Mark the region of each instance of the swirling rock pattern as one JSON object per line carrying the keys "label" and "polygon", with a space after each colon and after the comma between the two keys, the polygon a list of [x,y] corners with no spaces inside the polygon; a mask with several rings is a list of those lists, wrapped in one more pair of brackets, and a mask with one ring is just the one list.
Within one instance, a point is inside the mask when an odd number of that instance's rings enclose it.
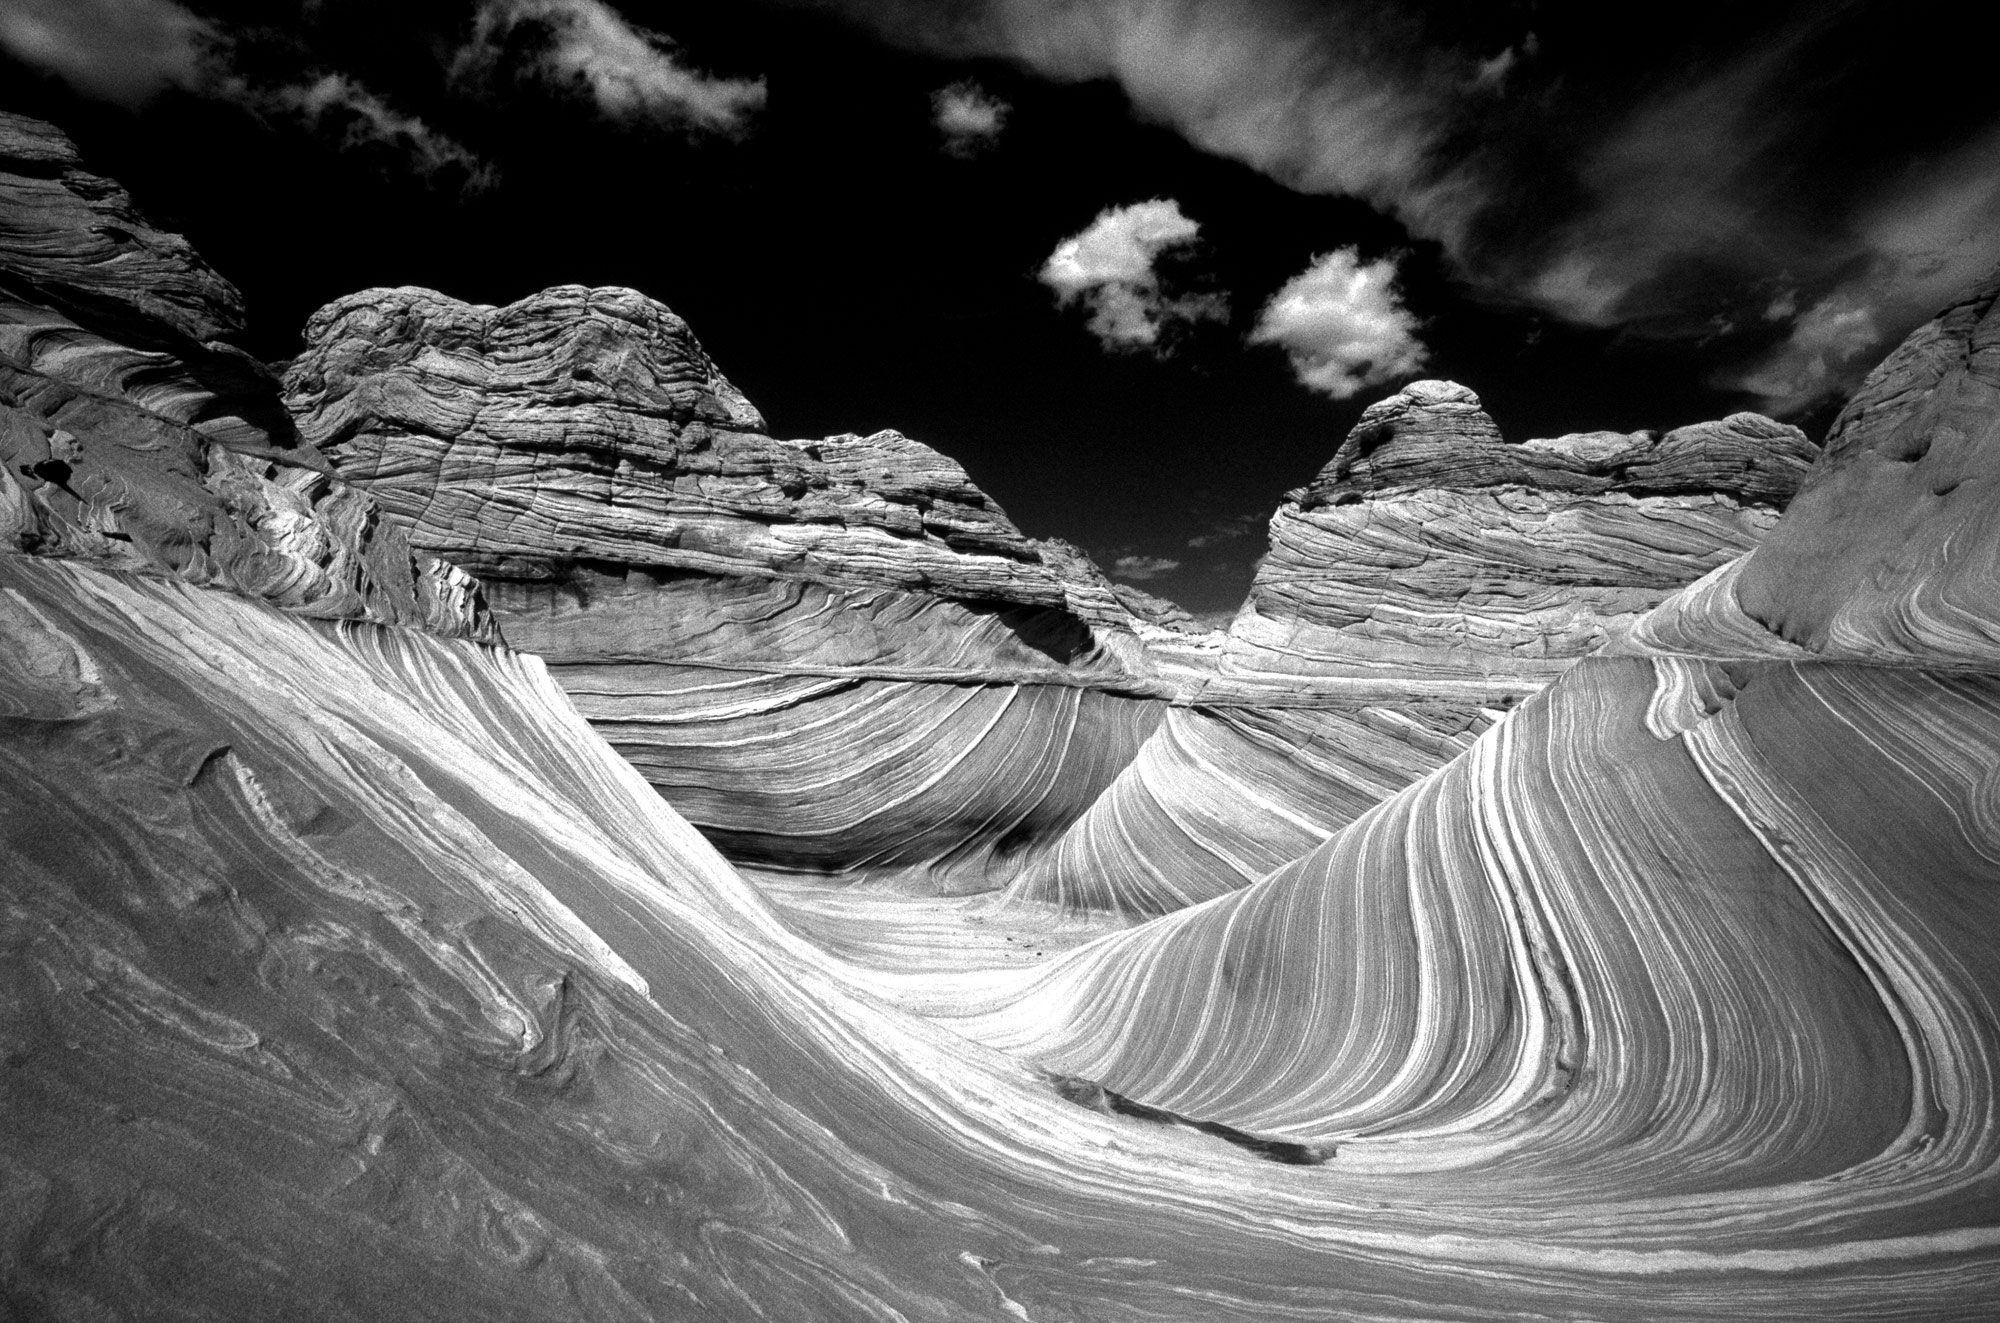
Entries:
{"label": "swirling rock pattern", "polygon": [[7,219],[0,233],[7,293],[46,304],[82,323],[101,327],[115,340],[146,348],[225,342],[244,328],[241,295],[180,236],[156,229],[140,214],[122,186],[87,171],[73,143],[51,125],[0,110],[0,209]]}
{"label": "swirling rock pattern", "polygon": [[[107,562],[84,549],[0,559],[0,1313],[59,1318],[1414,1320],[1527,1318],[1985,1321],[2000,1311],[2000,951],[2000,647],[1981,482],[1999,444],[1989,291],[1951,309],[1863,387],[1795,513],[1760,548],[1658,606],[1425,773],[1250,886],[1031,961],[949,953],[919,969],[844,958],[810,942],[588,726],[540,660],[487,642],[296,609],[263,585]],[[1950,533],[1898,556],[1862,528],[1833,590],[1805,577],[1806,548],[1838,549],[1844,501],[1943,502]],[[851,676],[685,668],[752,723],[816,679],[843,702],[887,704]],[[1020,703],[1143,705],[1107,682],[965,687],[974,723]],[[850,588],[753,575],[808,612],[836,610]],[[1176,707],[1161,730],[1191,782],[1210,747]],[[930,898],[906,939],[953,944],[949,902]],[[1299,713],[1386,678],[1318,680]],[[134,502],[175,495],[160,469],[132,466]],[[752,645],[754,613],[713,631],[718,655]],[[896,897],[858,896],[857,922],[896,923]],[[1240,739],[1282,742],[1286,729],[1236,710]],[[950,641],[903,653],[930,668],[953,665]],[[124,412],[94,437],[153,436]]]}
{"label": "swirling rock pattern", "polygon": [[[242,598],[40,559],[0,560],[12,708],[4,719],[0,1161],[10,1193],[0,1231],[0,1284],[20,1313],[591,1318],[1483,1318],[1584,1309],[1601,1318],[1981,1318],[2000,1297],[1991,1233],[1990,1023],[1966,1023],[1993,985],[1976,877],[1937,872],[1923,895],[1856,873],[1837,891],[1816,860],[1710,872],[1706,890],[1656,871],[1647,848],[1669,844],[1720,863],[1764,849],[1751,825],[1693,844],[1666,819],[1635,837],[1627,801],[1562,743],[1567,721],[1653,790],[1709,728],[1719,750],[1817,768],[1862,746],[1824,700],[1930,701],[1919,673],[1751,676],[1733,703],[1772,705],[1661,739],[1629,714],[1657,705],[1649,660],[1601,662],[1489,734],[1452,793],[1405,794],[1364,822],[1407,821],[1402,848],[1453,850],[1460,869],[1311,892],[1270,882],[1241,895],[1278,964],[1227,963],[1205,1009],[1176,1029],[1101,996],[1022,1049],[1069,1066],[1103,1063],[1050,1042],[1095,1023],[1141,1058],[1224,1015],[1260,1014],[1174,1093],[1133,1072],[1124,1091],[1036,1072],[879,1004],[867,979],[792,939],[705,843],[583,725],[532,658],[406,631],[299,621]],[[1559,815],[1508,816],[1551,793],[1529,737],[1610,808],[1633,876],[1607,894],[1555,852],[1581,828]],[[1151,940],[1160,996],[1223,951],[1184,934],[1222,927],[1211,904],[1084,949],[1036,979],[1035,998]],[[1990,736],[1991,707],[1962,680],[1933,714],[1972,753]],[[1781,787],[1738,792],[1772,842],[1804,825]],[[1343,1013],[1368,1028],[1335,1055],[1360,1075],[1310,1071],[1306,1052]],[[992,975],[937,983],[924,999],[984,997],[989,1019],[1021,1029],[1022,1010],[995,1011]],[[1913,747],[1892,704],[1871,771],[1894,774]],[[1893,809],[1947,816],[1967,805],[1907,779]],[[1381,1013],[1365,1018],[1308,978],[1305,962]],[[1517,893],[1476,841],[1523,854]],[[1920,920],[1938,905],[1963,918],[1951,946]],[[1309,949],[1329,925],[1362,971]],[[1342,835],[1375,854],[1399,835],[1378,826]],[[1874,844],[1860,867],[1907,863]],[[1798,715],[1820,736],[1790,749]],[[1591,702],[1629,715],[1600,729]]]}
{"label": "swirling rock pattern", "polygon": [[743,862],[947,892],[992,889],[1047,847],[1134,754],[1174,684],[1152,665],[1143,638],[1190,628],[1185,612],[1112,583],[1072,545],[1027,540],[951,459],[894,431],[792,443],[764,435],[763,421],[668,308],[632,290],[558,287],[504,308],[474,307],[422,289],[369,290],[330,305],[315,316],[285,386],[300,427],[420,545],[481,576],[509,641],[546,657],[587,716],[685,814]]}
{"label": "swirling rock pattern", "polygon": [[287,399],[303,433],[409,528],[414,541],[490,579],[560,579],[570,565],[596,563],[804,580],[839,587],[918,589],[950,598],[1064,608],[1063,585],[1030,544],[951,459],[894,431],[792,443],[765,436],[762,417],[713,365],[681,318],[635,290],[553,288],[504,308],[469,305],[420,288],[381,289],[349,296],[315,313],[306,330],[306,349],[286,373]]}
{"label": "swirling rock pattern", "polygon": [[490,634],[475,581],[449,564],[413,554],[399,532],[380,528],[368,498],[333,475],[319,454],[297,442],[268,372],[218,338],[241,330],[238,294],[179,239],[148,227],[121,188],[81,169],[68,139],[37,121],[0,114],[0,542],[0,547],[245,590],[301,614],[407,624],[445,634]]}
{"label": "swirling rock pattern", "polygon": [[1011,896],[1139,915],[1157,914],[1232,891],[1305,854],[1381,799],[1461,753],[1485,726],[1676,591],[1749,550],[1773,525],[1816,451],[1799,430],[1750,413],[1659,434],[1590,433],[1508,445],[1467,387],[1424,380],[1369,408],[1317,478],[1281,505],[1271,523],[1271,549],[1209,675],[1189,688],[1190,712],[1175,714],[1074,828],[1013,884]]}

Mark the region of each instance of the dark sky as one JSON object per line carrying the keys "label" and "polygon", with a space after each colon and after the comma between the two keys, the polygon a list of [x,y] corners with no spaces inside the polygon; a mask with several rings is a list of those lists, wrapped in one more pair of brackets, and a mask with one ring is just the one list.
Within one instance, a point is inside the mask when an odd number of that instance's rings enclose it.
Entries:
{"label": "dark sky", "polygon": [[1694,3],[1654,7],[1467,1],[1437,4],[1036,0],[667,3],[644,0],[0,0],[0,106],[55,120],[160,223],[182,230],[247,295],[256,353],[289,357],[306,315],[330,298],[367,285],[413,283],[493,304],[564,282],[632,285],[674,307],[782,436],[898,428],[958,458],[1031,536],[1064,536],[1199,612],[1240,601],[1274,501],[1311,477],[1364,405],[1418,374],[1472,385],[1510,437],[1676,425],[1752,406],[1819,427],[1862,371],[1955,287],[2000,259],[2000,104],[1962,4]]}

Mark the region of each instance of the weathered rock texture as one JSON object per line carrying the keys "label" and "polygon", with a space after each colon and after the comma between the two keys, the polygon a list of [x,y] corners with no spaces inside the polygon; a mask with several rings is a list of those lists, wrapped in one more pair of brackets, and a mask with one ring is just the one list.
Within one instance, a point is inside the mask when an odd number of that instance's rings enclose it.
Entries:
{"label": "weathered rock texture", "polygon": [[421,546],[480,575],[509,642],[543,656],[589,718],[681,810],[739,859],[780,868],[903,880],[923,890],[995,887],[1084,810],[1157,722],[1163,685],[1150,671],[1140,635],[1185,625],[1176,609],[1114,586],[1073,546],[1027,540],[951,459],[897,433],[779,441],[668,308],[631,290],[560,287],[503,308],[474,307],[422,289],[368,290],[316,314],[285,385],[300,427]]}
{"label": "weathered rock texture", "polygon": [[179,238],[150,228],[117,185],[82,170],[71,143],[45,124],[0,113],[0,373],[0,547],[246,590],[301,614],[405,623],[444,633],[489,634],[473,579],[446,563],[413,554],[400,533],[380,526],[369,499],[333,475],[322,457],[297,439],[279,401],[274,378],[224,339],[241,329],[240,297]]}
{"label": "weathered rock texture", "polygon": [[[1865,386],[1794,512],[1762,548],[1666,602],[1479,735],[1469,749],[1252,886],[1022,967],[884,973],[807,943],[579,715],[536,658],[461,637],[290,610],[265,587],[0,547],[0,1315],[60,1319],[1271,1319],[1988,1320],[2000,1312],[2000,956],[1989,936],[2000,923],[2000,584],[1994,578],[1995,314],[1991,288],[1953,310]],[[1912,532],[1912,560],[1840,511],[1865,497]],[[1804,571],[1818,551],[1842,570],[1835,591]],[[1908,509],[1943,511],[1945,537]]]}
{"label": "weathered rock texture", "polygon": [[1314,483],[1281,506],[1273,522],[1271,554],[1260,571],[1248,608],[1234,626],[1224,676],[1307,674],[1317,678],[1415,677],[1448,702],[1527,695],[1677,589],[1754,547],[1804,478],[1816,448],[1796,429],[1750,413],[1658,434],[1592,433],[1507,445],[1466,388],[1447,382],[1420,382],[1369,408]]}
{"label": "weathered rock texture", "polygon": [[1876,372],[1838,422],[1797,503],[1764,545],[1669,599],[1489,729],[1464,754],[1248,889],[1095,942],[1032,970],[930,996],[928,1010],[1126,1106],[1258,1135],[1347,1172],[1454,1173],[1440,1204],[1504,1237],[1515,1227],[1570,1248],[1542,1262],[1679,1265],[1675,1271],[1797,1275],[1793,1309],[1819,1290],[1826,1315],[1842,1312],[1831,1277],[1925,1246],[1964,1265],[1967,1275],[1930,1309],[1973,1318],[2000,1292],[2000,1238],[1987,1228],[2000,1187],[1993,997],[2000,988],[2000,821],[1991,810],[2000,749],[2000,598],[1992,485],[1978,480],[2000,456],[2000,321],[1991,284],[1951,309]]}
{"label": "weathered rock texture", "polygon": [[1137,914],[1161,913],[1236,889],[1305,854],[1383,798],[1454,758],[1492,721],[1677,590],[1751,548],[1773,526],[1816,451],[1798,429],[1749,413],[1660,434],[1590,433],[1509,445],[1466,387],[1424,380],[1369,408],[1317,478],[1279,507],[1249,602],[1231,625],[1212,677],[1198,681],[1130,766],[1060,842],[1013,883],[1012,895]]}

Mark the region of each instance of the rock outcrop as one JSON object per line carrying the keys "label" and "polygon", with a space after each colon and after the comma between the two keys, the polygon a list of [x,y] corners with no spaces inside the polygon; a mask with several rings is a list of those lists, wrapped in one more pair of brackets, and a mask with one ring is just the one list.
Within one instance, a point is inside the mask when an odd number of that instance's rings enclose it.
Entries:
{"label": "rock outcrop", "polygon": [[1244,886],[1320,844],[1384,797],[1455,757],[1494,719],[1641,618],[1670,594],[1758,545],[1806,474],[1816,449],[1797,429],[1751,413],[1659,433],[1589,433],[1509,445],[1467,387],[1423,380],[1368,408],[1314,482],[1290,495],[1271,520],[1270,551],[1221,649],[1213,677],[1198,683],[1124,773],[1059,844],[1013,884],[1013,896],[1139,914],[1160,913]]}
{"label": "rock outcrop", "polygon": [[329,305],[314,317],[285,386],[300,428],[421,547],[478,574],[509,642],[543,656],[589,718],[682,811],[741,862],[957,892],[997,887],[1081,813],[1156,725],[1166,686],[1151,673],[1141,635],[1187,626],[1183,612],[1113,585],[1073,546],[1027,540],[953,460],[896,432],[779,441],[671,311],[633,290],[560,287],[503,308],[476,307],[419,289],[370,290]]}
{"label": "rock outcrop", "polygon": [[270,374],[225,339],[241,330],[240,296],[178,237],[151,229],[118,186],[83,170],[70,143],[46,124],[0,113],[0,355],[0,547],[248,591],[302,615],[402,623],[445,634],[490,635],[474,580],[448,563],[413,554],[399,532],[379,527],[375,508],[294,434]]}
{"label": "rock outcrop", "polygon": [[1797,429],[1750,413],[1659,434],[1590,433],[1507,445],[1466,388],[1445,382],[1418,382],[1367,410],[1319,477],[1283,505],[1272,523],[1272,549],[1232,634],[1224,676],[1413,677],[1448,703],[1526,696],[1671,593],[1755,546],[1801,483],[1817,450]]}
{"label": "rock outcrop", "polygon": [[[1094,1088],[1136,1114],[1181,1117],[1349,1172],[1450,1173],[1458,1188],[1438,1196],[1472,1218],[1533,1207],[1534,1235],[1568,1245],[1544,1263],[1620,1265],[1796,1274],[1791,1308],[1843,1312],[1829,1274],[1922,1246],[1979,1277],[2000,1253],[1983,1211],[2000,1192],[2000,1130],[1991,1121],[2000,1038],[1990,1012],[2000,966],[1988,934],[2000,915],[2000,822],[1990,809],[2000,750],[2000,617],[1990,470],[2000,444],[1995,291],[1983,286],[1879,368],[1841,417],[1794,507],[1760,547],[1667,600],[1483,733],[1467,752],[1252,887],[1093,943],[1030,971],[929,996],[924,1005],[987,1043],[1040,1061],[1075,1095]],[[1859,1312],[1970,1318],[1991,1307],[1995,1286],[1970,1276],[1925,1307],[1870,1301]]]}

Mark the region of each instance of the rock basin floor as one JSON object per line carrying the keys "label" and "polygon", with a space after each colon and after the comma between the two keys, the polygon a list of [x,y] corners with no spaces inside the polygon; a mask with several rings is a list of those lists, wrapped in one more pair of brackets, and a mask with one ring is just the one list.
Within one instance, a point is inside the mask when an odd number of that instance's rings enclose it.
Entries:
{"label": "rock basin floor", "polygon": [[839,960],[869,969],[931,974],[1030,967],[1130,924],[1116,915],[1070,909],[1053,903],[1008,899],[996,893],[955,897],[911,894],[872,884],[865,877],[841,883],[740,866],[789,927]]}

